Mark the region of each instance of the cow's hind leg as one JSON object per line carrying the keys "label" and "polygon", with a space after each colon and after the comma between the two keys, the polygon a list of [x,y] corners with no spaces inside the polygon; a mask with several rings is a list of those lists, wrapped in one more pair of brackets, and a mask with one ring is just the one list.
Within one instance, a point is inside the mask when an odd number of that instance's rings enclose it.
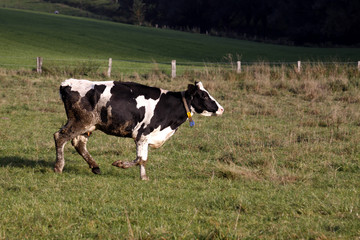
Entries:
{"label": "cow's hind leg", "polygon": [[65,164],[64,155],[64,148],[66,143],[71,139],[78,135],[78,133],[74,132],[72,127],[69,126],[72,125],[68,123],[58,131],[59,132],[54,133],[54,137],[56,152],[56,160],[54,168],[54,171],[57,172],[61,173],[63,169]]}
{"label": "cow's hind leg", "polygon": [[79,135],[84,133],[87,130],[83,128],[81,124],[77,124],[76,122],[71,122],[69,121],[66,125],[61,128],[58,132],[54,133],[55,146],[56,150],[56,160],[54,168],[54,171],[57,172],[61,173],[63,169],[65,164],[64,155],[64,147],[67,142],[72,139]]}
{"label": "cow's hind leg", "polygon": [[55,164],[54,169],[55,172],[59,172],[61,173],[63,169],[65,164],[64,157],[64,147],[67,142],[70,139],[66,139],[61,132],[61,130],[54,134],[55,145],[56,151],[56,160]]}
{"label": "cow's hind leg", "polygon": [[89,135],[87,134],[81,134],[72,139],[72,144],[75,148],[77,152],[81,155],[88,164],[94,174],[102,174],[98,165],[89,153],[86,147],[87,142],[89,138]]}

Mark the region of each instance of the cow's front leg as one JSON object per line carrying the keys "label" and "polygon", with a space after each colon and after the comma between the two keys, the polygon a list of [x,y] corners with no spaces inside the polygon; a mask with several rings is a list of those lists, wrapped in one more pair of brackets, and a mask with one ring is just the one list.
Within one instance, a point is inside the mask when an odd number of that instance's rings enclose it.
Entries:
{"label": "cow's front leg", "polygon": [[116,161],[111,165],[126,169],[127,168],[132,167],[138,165],[140,166],[140,176],[142,180],[149,180],[148,176],[147,178],[145,167],[148,155],[148,145],[147,141],[141,140],[136,142],[137,148],[137,156],[135,160],[131,162],[123,162],[120,160]]}
{"label": "cow's front leg", "polygon": [[138,166],[139,164],[140,170],[140,174],[141,180],[149,180],[149,178],[147,177],[145,168],[147,159],[148,157],[148,145],[147,141],[140,141],[138,142],[137,143],[137,158],[139,161]]}

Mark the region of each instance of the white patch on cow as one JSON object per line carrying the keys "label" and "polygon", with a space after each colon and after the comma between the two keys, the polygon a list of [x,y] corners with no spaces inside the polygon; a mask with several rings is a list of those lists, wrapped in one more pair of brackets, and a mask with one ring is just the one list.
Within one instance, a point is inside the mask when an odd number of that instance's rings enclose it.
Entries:
{"label": "white patch on cow", "polygon": [[144,166],[142,165],[140,165],[140,176],[142,180],[149,180],[149,179],[146,175],[146,171]]}
{"label": "white patch on cow", "polygon": [[146,98],[142,95],[140,96],[139,96],[135,99],[137,103],[137,108],[140,109],[141,107],[145,107],[145,114],[144,118],[141,122],[137,124],[133,131],[132,135],[134,139],[135,139],[138,133],[139,128],[144,124],[144,128],[146,128],[147,125],[149,125],[152,118],[153,117],[155,108],[160,99],[160,96],[159,98],[155,100],[151,99],[144,99]]}
{"label": "white patch on cow", "polygon": [[144,161],[146,161],[148,157],[148,143],[146,138],[142,138],[141,140],[137,142],[137,150],[136,148],[137,153],[137,157],[142,157],[140,158]]}
{"label": "white patch on cow", "polygon": [[98,82],[98,84],[102,84],[107,86],[106,87],[104,91],[101,95],[98,103],[98,107],[101,107],[106,106],[106,105],[109,101],[112,95],[111,92],[112,87],[114,86],[114,82],[112,81],[108,81],[104,82]]}
{"label": "white patch on cow", "polygon": [[175,130],[171,129],[171,127],[170,126],[160,131],[161,127],[160,125],[159,127],[155,129],[148,135],[146,137],[148,141],[150,147],[154,148],[158,148],[162,146],[165,142],[167,140],[175,133]]}
{"label": "white patch on cow", "polygon": [[[222,115],[223,111],[224,113],[224,108],[214,99],[204,87],[202,83],[200,82],[199,81],[196,85],[200,88],[199,89],[205,92],[209,95],[210,99],[214,101],[216,104],[218,108],[217,113],[216,111],[215,115]],[[199,114],[205,116],[211,116],[215,114],[210,112],[209,112],[205,110]]]}
{"label": "white patch on cow", "polygon": [[138,105],[136,106],[139,110],[141,107],[145,107],[145,116],[141,124],[145,123],[145,127],[150,123],[152,116],[153,118],[155,108],[160,98],[156,99],[158,100],[149,99],[145,99],[145,97],[143,96],[139,96],[135,99]]}
{"label": "white patch on cow", "polygon": [[87,80],[81,79],[80,80],[76,79],[67,79],[60,85],[63,86],[69,86],[71,87],[71,91],[75,91],[79,93],[81,97],[84,97],[89,90],[93,89],[95,85],[105,85],[106,87],[99,100],[99,102],[100,106],[104,106],[109,100],[111,96],[111,92],[110,94],[111,89],[114,85],[114,81],[97,81],[95,82]]}
{"label": "white patch on cow", "polygon": [[170,91],[167,90],[161,89],[160,88],[161,94],[166,94]]}
{"label": "white patch on cow", "polygon": [[61,84],[61,86],[69,86],[71,87],[71,91],[75,91],[79,93],[81,97],[84,97],[89,90],[93,88],[93,82],[86,80],[68,79]]}

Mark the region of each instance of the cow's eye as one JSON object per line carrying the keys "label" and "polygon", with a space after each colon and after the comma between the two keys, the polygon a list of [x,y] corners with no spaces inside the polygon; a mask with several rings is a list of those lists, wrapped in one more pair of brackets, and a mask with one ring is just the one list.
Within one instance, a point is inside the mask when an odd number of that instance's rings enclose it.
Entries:
{"label": "cow's eye", "polygon": [[208,94],[204,93],[203,92],[202,97],[204,100],[208,100],[209,98]]}
{"label": "cow's eye", "polygon": [[202,92],[199,94],[202,99],[207,100],[208,99],[208,95],[206,93]]}

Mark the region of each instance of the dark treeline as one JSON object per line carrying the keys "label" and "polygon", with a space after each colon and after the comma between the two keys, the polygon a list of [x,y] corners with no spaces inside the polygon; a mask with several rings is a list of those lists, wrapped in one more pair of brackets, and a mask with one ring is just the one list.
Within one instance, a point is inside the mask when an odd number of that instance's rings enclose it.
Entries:
{"label": "dark treeline", "polygon": [[358,46],[360,42],[360,0],[303,0],[299,1],[291,0],[185,0],[68,0],[45,0],[51,2],[60,2],[87,10],[100,15],[104,15],[116,21],[129,23],[162,27],[166,26],[170,28],[224,36],[299,45],[320,45],[324,46],[341,45],[351,45]]}

